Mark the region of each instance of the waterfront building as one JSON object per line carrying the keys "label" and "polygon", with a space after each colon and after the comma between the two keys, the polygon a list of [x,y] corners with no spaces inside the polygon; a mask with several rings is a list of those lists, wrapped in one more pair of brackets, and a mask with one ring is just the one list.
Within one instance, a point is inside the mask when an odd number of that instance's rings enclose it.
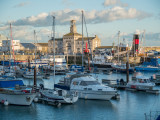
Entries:
{"label": "waterfront building", "polygon": [[[55,38],[55,54],[63,54],[63,38]],[[48,43],[48,53],[53,53],[53,40],[49,40]]]}
{"label": "waterfront building", "polygon": [[44,55],[46,53],[48,53],[48,43],[36,43],[35,46],[36,44],[36,48],[38,52]]}
{"label": "waterfront building", "polygon": [[[11,43],[12,41],[10,40],[2,40],[2,50],[3,52],[7,52],[11,50],[9,49],[12,48],[12,51],[14,46],[14,51],[17,52],[20,50],[20,40],[13,40],[13,42],[13,43]],[[13,45],[11,47],[11,44]]]}
{"label": "waterfront building", "polygon": [[[77,54],[82,54],[82,35],[79,33],[77,33],[76,22],[75,20],[71,20],[70,32],[64,35],[63,34],[63,38],[55,38],[55,53],[58,54],[66,54],[64,55],[68,54],[72,55]],[[91,51],[95,50],[96,47],[100,46],[101,42],[101,41],[98,37],[96,34],[94,37],[83,37],[83,51],[86,47],[86,43],[88,47],[88,50],[90,46]],[[48,43],[48,48],[50,53],[53,52],[53,40],[49,40]]]}
{"label": "waterfront building", "polygon": [[20,46],[20,51],[25,54],[29,54],[30,53],[34,54],[35,52],[35,45],[31,43],[21,43]]}

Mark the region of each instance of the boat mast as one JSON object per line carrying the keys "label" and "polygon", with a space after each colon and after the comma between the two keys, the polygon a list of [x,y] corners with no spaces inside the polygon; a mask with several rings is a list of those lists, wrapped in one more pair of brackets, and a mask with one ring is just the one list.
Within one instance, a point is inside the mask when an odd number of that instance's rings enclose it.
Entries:
{"label": "boat mast", "polygon": [[35,68],[36,66],[36,31],[34,29],[34,35],[35,47]]}
{"label": "boat mast", "polygon": [[52,27],[53,35],[52,40],[53,38],[53,48],[54,60],[54,85],[55,83],[55,16],[51,16],[53,17],[53,26]]}
{"label": "boat mast", "polygon": [[[14,62],[15,65],[15,60],[14,49],[13,42],[12,31],[11,22],[10,25],[10,33],[11,37],[10,46],[10,51],[11,59],[12,59],[11,51],[13,48],[13,52]],[[10,64],[11,66],[11,61]],[[16,68],[16,67],[15,66],[15,68]]]}
{"label": "boat mast", "polygon": [[118,64],[119,62],[119,43],[120,31],[118,31]]}
{"label": "boat mast", "polygon": [[82,11],[82,68],[83,66],[83,9]]}
{"label": "boat mast", "polygon": [[144,63],[145,61],[145,29],[144,32],[144,41],[143,44],[144,42],[143,48],[144,46]]}

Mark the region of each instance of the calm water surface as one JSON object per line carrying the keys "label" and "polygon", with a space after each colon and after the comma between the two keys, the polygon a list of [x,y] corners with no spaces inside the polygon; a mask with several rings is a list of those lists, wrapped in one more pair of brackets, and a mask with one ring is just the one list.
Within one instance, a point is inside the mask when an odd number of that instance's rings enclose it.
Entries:
{"label": "calm water surface", "polygon": [[[0,120],[12,120],[10,119],[19,120],[144,120],[144,113],[148,113],[151,111],[160,110],[160,95],[151,94],[142,92],[120,91],[119,90],[120,95],[120,99],[118,100],[105,101],[91,100],[85,100],[81,99],[76,103],[72,105],[63,105],[59,107],[37,103],[32,103],[32,105],[30,106],[13,106],[15,105],[4,106],[0,103]],[[125,74],[119,74],[105,75],[101,74],[97,75],[94,74],[93,76],[98,76],[100,82],[102,78],[111,79],[123,78],[125,81],[126,77]],[[42,83],[46,86],[44,87],[53,88],[53,76],[48,80],[38,81],[38,84]],[[25,85],[26,84],[32,84],[33,82],[34,81],[24,80]],[[56,76],[56,82],[57,84],[58,80],[63,76]],[[154,73],[143,73],[147,76],[150,76]],[[160,88],[159,86],[155,88],[158,89]],[[130,77],[131,79],[131,74]]]}

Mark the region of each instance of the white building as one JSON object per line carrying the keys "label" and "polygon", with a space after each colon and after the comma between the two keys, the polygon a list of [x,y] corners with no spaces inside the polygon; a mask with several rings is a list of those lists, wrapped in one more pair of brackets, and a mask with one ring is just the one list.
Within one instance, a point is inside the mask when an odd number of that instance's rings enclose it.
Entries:
{"label": "white building", "polygon": [[15,52],[19,51],[20,49],[20,40],[13,40],[13,44],[11,40],[2,40],[2,51],[6,52],[10,51],[10,49],[11,47],[13,51],[13,48]]}
{"label": "white building", "polygon": [[[64,35],[63,38],[55,39],[55,52],[56,54],[60,53],[64,53],[65,55],[67,54],[71,54],[71,55],[79,53],[81,54],[82,52],[82,35],[78,33],[77,32],[76,26],[76,22],[75,20],[71,20],[70,32]],[[96,34],[94,37],[83,37],[83,51],[86,47],[86,43],[88,47],[88,49],[90,48],[93,53],[93,49],[94,51],[96,47],[100,46],[101,42],[101,41]],[[53,52],[53,40],[49,40],[48,43],[48,48],[49,52]]]}

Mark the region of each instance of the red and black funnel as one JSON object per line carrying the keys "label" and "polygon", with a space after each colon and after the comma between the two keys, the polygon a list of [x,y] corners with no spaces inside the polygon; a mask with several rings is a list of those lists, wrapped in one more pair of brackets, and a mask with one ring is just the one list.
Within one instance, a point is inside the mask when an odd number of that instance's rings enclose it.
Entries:
{"label": "red and black funnel", "polygon": [[133,39],[133,45],[134,49],[133,47],[134,51],[136,51],[138,54],[139,46],[139,35],[138,34],[134,34]]}

